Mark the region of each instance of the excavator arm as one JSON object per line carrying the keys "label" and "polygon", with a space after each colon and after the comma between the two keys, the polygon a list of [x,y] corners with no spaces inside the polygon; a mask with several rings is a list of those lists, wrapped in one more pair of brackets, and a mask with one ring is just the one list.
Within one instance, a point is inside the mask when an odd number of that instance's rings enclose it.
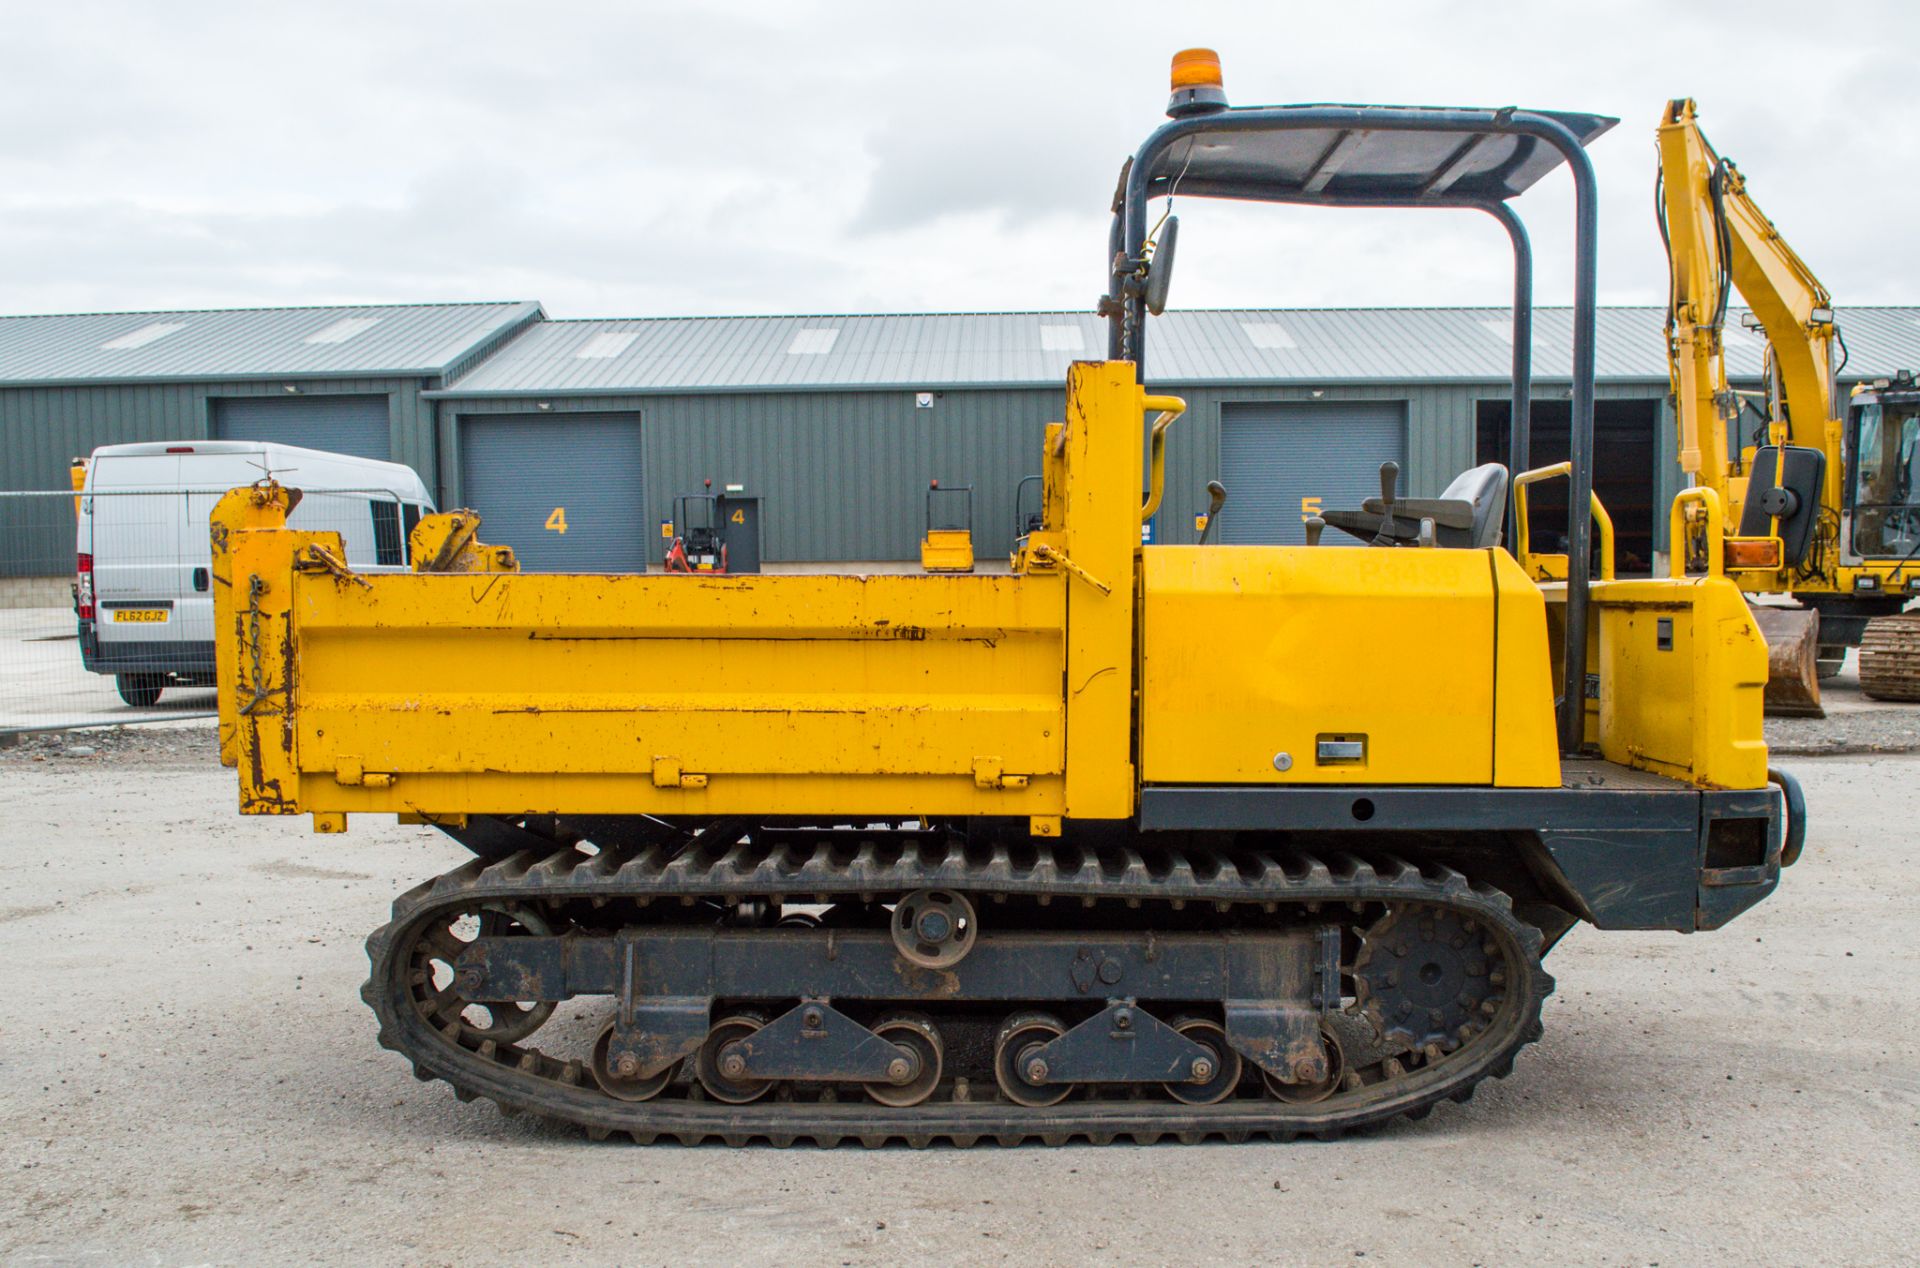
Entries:
{"label": "excavator arm", "polygon": [[1696,483],[1713,488],[1728,510],[1728,524],[1738,524],[1746,485],[1740,452],[1729,439],[1729,424],[1740,408],[1725,378],[1723,329],[1730,289],[1739,293],[1768,339],[1769,443],[1818,449],[1826,458],[1820,501],[1828,509],[1841,505],[1841,423],[1837,416],[1832,354],[1838,338],[1829,293],[1752,199],[1735,164],[1718,155],[1698,126],[1695,103],[1689,98],[1669,102],[1658,130],[1661,182],[1661,225],[1667,244],[1672,279],[1667,323],[1670,369],[1677,409],[1682,465]]}

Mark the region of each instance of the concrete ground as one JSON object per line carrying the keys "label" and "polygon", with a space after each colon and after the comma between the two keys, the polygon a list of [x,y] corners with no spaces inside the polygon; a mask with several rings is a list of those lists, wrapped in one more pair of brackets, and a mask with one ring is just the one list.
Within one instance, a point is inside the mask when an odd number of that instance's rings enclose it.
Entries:
{"label": "concrete ground", "polygon": [[462,858],[432,832],[364,819],[343,837],[310,836],[304,821],[237,817],[231,775],[213,766],[205,727],[43,741],[0,755],[0,960],[11,1005],[0,1016],[0,1259],[13,1264],[496,1263],[810,1263],[1355,1262],[1397,1264],[1909,1263],[1920,1232],[1920,1048],[1910,1018],[1920,963],[1920,877],[1907,850],[1920,808],[1920,757],[1800,758],[1814,825],[1805,857],[1774,897],[1724,931],[1689,937],[1576,930],[1555,953],[1545,1039],[1470,1103],[1341,1143],[820,1151],[605,1144],[459,1102],[375,1045],[372,1019],[356,995],[367,968],[361,944],[397,892]]}
{"label": "concrete ground", "polygon": [[0,609],[0,730],[109,725],[207,715],[217,707],[213,688],[167,688],[156,706],[142,710],[127,705],[117,696],[113,678],[88,672],[82,663],[71,607]]}

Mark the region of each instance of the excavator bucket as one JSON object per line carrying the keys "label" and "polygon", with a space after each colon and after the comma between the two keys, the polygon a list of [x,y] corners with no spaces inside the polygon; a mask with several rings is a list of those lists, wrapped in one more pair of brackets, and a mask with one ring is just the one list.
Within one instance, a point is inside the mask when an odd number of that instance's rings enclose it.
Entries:
{"label": "excavator bucket", "polygon": [[1769,676],[1764,699],[1766,714],[1776,716],[1825,717],[1820,698],[1817,668],[1819,616],[1816,610],[1755,605],[1752,610],[1769,650]]}

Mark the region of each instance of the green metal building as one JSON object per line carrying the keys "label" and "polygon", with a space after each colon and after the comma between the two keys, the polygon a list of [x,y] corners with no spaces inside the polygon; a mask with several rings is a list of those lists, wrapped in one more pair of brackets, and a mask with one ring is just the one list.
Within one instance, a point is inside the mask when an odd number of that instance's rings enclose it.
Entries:
{"label": "green metal building", "polygon": [[[1066,366],[1105,354],[1105,325],[1087,313],[1017,313],[551,321],[532,303],[126,314],[0,319],[0,489],[62,489],[69,459],[108,442],[215,437],[269,439],[411,463],[445,506],[474,505],[488,520],[487,537],[516,547],[529,567],[619,571],[657,563],[674,496],[713,487],[758,496],[768,564],[915,559],[929,481],[973,486],[977,555],[990,561],[1012,545],[1019,479],[1036,471],[1043,424],[1060,418]],[[1154,526],[1155,541],[1191,541],[1209,478],[1230,489],[1219,531],[1225,541],[1299,541],[1303,511],[1354,504],[1375,490],[1380,461],[1400,461],[1410,494],[1434,494],[1461,470],[1504,453],[1510,354],[1504,308],[1179,311],[1154,320],[1148,381],[1192,406],[1170,435],[1167,501]],[[1620,526],[1622,566],[1647,565],[1664,544],[1664,507],[1679,485],[1659,309],[1611,308],[1599,313],[1596,486]],[[1571,329],[1566,309],[1535,314],[1533,456],[1542,464],[1564,456]],[[1850,359],[1843,382],[1920,365],[1920,308],[1843,310]],[[0,512],[0,575],[20,575],[58,546]],[[1735,326],[1728,335],[1735,380],[1758,386],[1761,340]]]}

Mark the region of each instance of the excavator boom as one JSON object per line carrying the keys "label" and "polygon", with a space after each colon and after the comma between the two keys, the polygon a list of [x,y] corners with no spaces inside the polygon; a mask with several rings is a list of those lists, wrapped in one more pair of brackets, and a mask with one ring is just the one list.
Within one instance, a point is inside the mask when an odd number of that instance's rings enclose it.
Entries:
{"label": "excavator boom", "polygon": [[[1717,153],[1702,131],[1691,98],[1668,102],[1657,130],[1660,165],[1660,225],[1671,263],[1667,339],[1682,466],[1693,483],[1713,489],[1725,508],[1727,570],[1747,593],[1793,596],[1801,606],[1770,608],[1763,619],[1773,670],[1766,699],[1772,713],[1819,714],[1818,666],[1836,671],[1846,646],[1858,643],[1869,617],[1890,610],[1875,566],[1855,556],[1846,516],[1847,454],[1835,375],[1845,356],[1830,293],[1754,201],[1737,166]],[[1747,447],[1740,422],[1748,407],[1727,382],[1725,318],[1736,291],[1766,339],[1764,431]],[[1697,524],[1670,546],[1673,551],[1696,551]]]}

